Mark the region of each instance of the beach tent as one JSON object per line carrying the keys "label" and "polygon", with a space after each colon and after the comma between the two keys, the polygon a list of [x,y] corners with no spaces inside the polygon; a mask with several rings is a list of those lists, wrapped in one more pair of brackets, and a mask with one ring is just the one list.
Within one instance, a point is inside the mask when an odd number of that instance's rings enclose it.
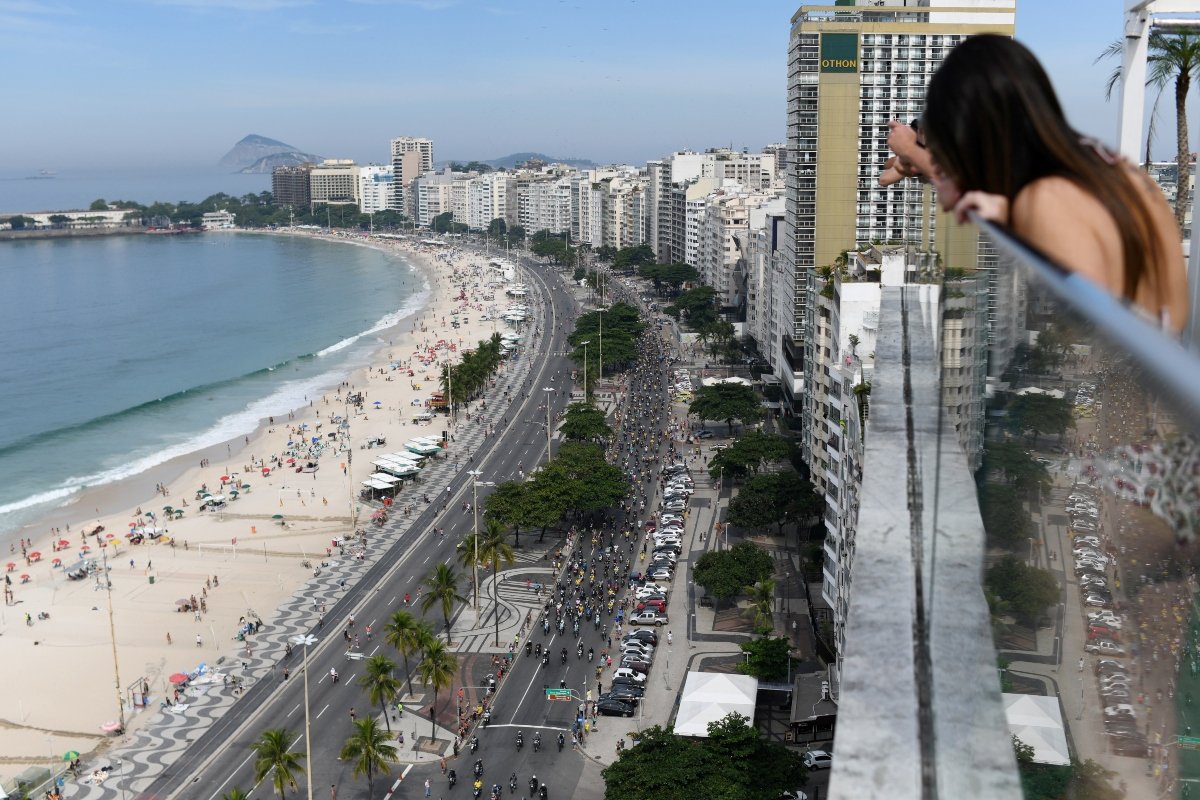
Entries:
{"label": "beach tent", "polygon": [[674,726],[674,733],[683,736],[708,737],[708,724],[735,712],[753,720],[759,679],[750,676],[720,673],[688,672]]}
{"label": "beach tent", "polygon": [[1033,762],[1038,763],[1065,766],[1070,764],[1070,754],[1067,742],[1058,699],[1046,696],[1005,693],[1003,699],[1010,733],[1018,738],[1025,744],[1033,748]]}

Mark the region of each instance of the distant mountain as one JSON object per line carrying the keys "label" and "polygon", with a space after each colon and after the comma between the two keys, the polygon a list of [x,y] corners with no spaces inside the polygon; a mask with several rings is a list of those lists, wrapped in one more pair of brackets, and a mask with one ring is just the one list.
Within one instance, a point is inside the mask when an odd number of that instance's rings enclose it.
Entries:
{"label": "distant mountain", "polygon": [[317,162],[321,160],[319,156],[301,152],[290,144],[254,134],[245,137],[223,156],[217,165],[234,173],[253,174],[270,173],[275,166],[291,166],[310,161]]}
{"label": "distant mountain", "polygon": [[561,158],[535,152],[521,152],[482,162],[499,169],[513,169],[518,165],[531,160],[539,160],[549,164],[559,163],[583,169],[593,168],[598,165],[588,159],[576,158]]}

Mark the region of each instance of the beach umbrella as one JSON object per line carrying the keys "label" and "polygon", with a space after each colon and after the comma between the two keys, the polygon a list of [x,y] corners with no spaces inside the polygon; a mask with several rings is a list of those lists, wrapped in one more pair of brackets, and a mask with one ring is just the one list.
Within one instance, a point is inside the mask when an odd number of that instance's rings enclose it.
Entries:
{"label": "beach umbrella", "polygon": [[119,722],[115,720],[109,720],[99,726],[101,730],[107,733],[112,733],[120,730],[121,726]]}
{"label": "beach umbrella", "polygon": [[110,533],[105,534],[105,539],[107,540],[111,540],[115,538],[114,534],[110,532]]}
{"label": "beach umbrella", "polygon": [[242,482],[240,486],[241,489],[248,492],[251,488],[251,484],[247,482]]}
{"label": "beach umbrella", "polygon": [[71,543],[69,540],[64,539],[60,539],[58,543],[59,547],[69,547]]}
{"label": "beach umbrella", "polygon": [[276,514],[272,516],[272,519],[277,520],[282,520],[284,515],[280,514]]}
{"label": "beach umbrella", "polygon": [[261,473],[264,477],[265,476],[269,475],[270,471],[271,471],[270,468],[265,467],[261,467]]}
{"label": "beach umbrella", "polygon": [[80,754],[78,751],[70,750],[63,754],[62,761],[72,761],[79,758]]}
{"label": "beach umbrella", "polygon": [[224,475],[220,476],[220,481],[226,481],[230,480],[230,476],[228,475]]}
{"label": "beach umbrella", "polygon": [[33,551],[29,553],[29,558],[35,561],[40,559],[42,555],[39,551]]}
{"label": "beach umbrella", "polygon": [[27,582],[29,581],[31,576],[28,574],[21,574],[19,579],[23,582]]}
{"label": "beach umbrella", "polygon": [[90,547],[84,544],[81,548],[81,552],[85,553],[90,552]]}
{"label": "beach umbrella", "polygon": [[61,559],[59,558],[54,558],[51,562],[53,567],[60,567],[61,565]]}
{"label": "beach umbrella", "polygon": [[128,526],[128,527],[133,528],[139,527],[137,522],[130,522]]}
{"label": "beach umbrella", "polygon": [[7,571],[11,571],[15,570],[16,566],[17,565],[13,562],[8,562],[6,566]]}
{"label": "beach umbrella", "polygon": [[382,402],[377,400],[373,404],[377,406],[382,405]]}
{"label": "beach umbrella", "polygon": [[187,598],[181,598],[176,601],[176,606],[187,606],[191,601]]}
{"label": "beach umbrella", "polygon": [[168,679],[170,683],[178,685],[179,684],[185,683],[189,680],[188,675],[182,673],[175,673],[170,675]]}
{"label": "beach umbrella", "polygon": [[170,505],[168,505],[163,507],[163,511],[168,513],[172,513],[174,511],[174,507]]}

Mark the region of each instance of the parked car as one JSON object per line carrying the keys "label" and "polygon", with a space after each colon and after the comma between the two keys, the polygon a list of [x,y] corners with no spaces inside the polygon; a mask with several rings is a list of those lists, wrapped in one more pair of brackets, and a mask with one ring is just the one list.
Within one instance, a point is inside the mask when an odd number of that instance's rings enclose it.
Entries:
{"label": "parked car", "polygon": [[634,590],[634,596],[635,600],[640,600],[662,594],[664,595],[667,591],[667,587],[652,583],[646,583]]}
{"label": "parked car", "polygon": [[646,677],[645,675],[629,668],[618,668],[614,670],[612,680],[623,679],[631,679],[637,684],[644,684]]}
{"label": "parked car", "polygon": [[703,439],[708,439],[714,437],[714,432],[710,430],[706,429],[702,429],[695,432],[694,435],[696,438]]}
{"label": "parked car", "polygon": [[811,770],[831,768],[832,763],[832,755],[826,751],[820,750],[813,750],[802,753],[802,760],[805,766]]}
{"label": "parked car", "polygon": [[661,614],[651,611],[643,611],[630,616],[629,621],[629,625],[646,625],[661,626],[668,623],[668,618],[665,614]]}
{"label": "parked car", "polygon": [[659,567],[647,573],[657,580],[669,580],[673,577],[670,569],[665,567]]}
{"label": "parked car", "polygon": [[1128,670],[1126,664],[1120,661],[1109,659],[1099,659],[1095,665],[1095,670],[1096,674],[1101,675],[1116,673],[1124,673]]}
{"label": "parked car", "polygon": [[632,717],[635,712],[635,708],[631,703],[621,700],[609,698],[604,700],[598,700],[596,704],[596,709],[601,715],[610,716],[617,716]]}
{"label": "parked car", "polygon": [[658,636],[655,631],[647,629],[640,629],[629,632],[625,635],[622,641],[627,641],[636,640],[646,642],[657,647],[658,641]]}
{"label": "parked car", "polygon": [[1122,629],[1122,623],[1120,618],[1110,611],[1097,611],[1088,613],[1088,618],[1089,622],[1103,624],[1116,629]]}
{"label": "parked car", "polygon": [[1104,715],[1109,718],[1120,717],[1136,718],[1136,712],[1133,706],[1128,704],[1117,704],[1104,707]]}
{"label": "parked car", "polygon": [[1092,593],[1087,595],[1083,599],[1084,605],[1095,607],[1102,607],[1106,608],[1111,605],[1111,601],[1098,594]]}
{"label": "parked car", "polygon": [[664,508],[665,508],[669,511],[682,511],[686,509],[686,502],[682,500],[671,500],[665,504]]}
{"label": "parked car", "polygon": [[1100,624],[1090,624],[1087,630],[1089,639],[1096,638],[1107,638],[1119,642],[1120,640],[1120,632],[1116,630]]}
{"label": "parked car", "polygon": [[624,700],[624,701],[634,703],[644,696],[645,691],[643,687],[626,684],[614,684],[608,693],[600,695],[601,700],[607,695],[615,699]]}
{"label": "parked car", "polygon": [[619,668],[626,669],[630,669],[644,675],[648,674],[650,668],[651,662],[644,658],[634,655],[623,656],[619,664]]}
{"label": "parked car", "polygon": [[1098,639],[1087,643],[1084,647],[1086,652],[1104,655],[1112,657],[1125,657],[1126,651],[1114,641],[1107,639]]}

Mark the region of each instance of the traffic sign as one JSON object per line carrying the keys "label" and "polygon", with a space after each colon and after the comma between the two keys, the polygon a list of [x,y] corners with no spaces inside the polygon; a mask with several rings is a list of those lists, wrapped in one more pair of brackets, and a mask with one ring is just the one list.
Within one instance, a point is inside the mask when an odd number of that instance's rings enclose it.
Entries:
{"label": "traffic sign", "polygon": [[545,690],[547,701],[563,701],[570,702],[572,699],[572,691],[568,689],[552,689],[548,688]]}

